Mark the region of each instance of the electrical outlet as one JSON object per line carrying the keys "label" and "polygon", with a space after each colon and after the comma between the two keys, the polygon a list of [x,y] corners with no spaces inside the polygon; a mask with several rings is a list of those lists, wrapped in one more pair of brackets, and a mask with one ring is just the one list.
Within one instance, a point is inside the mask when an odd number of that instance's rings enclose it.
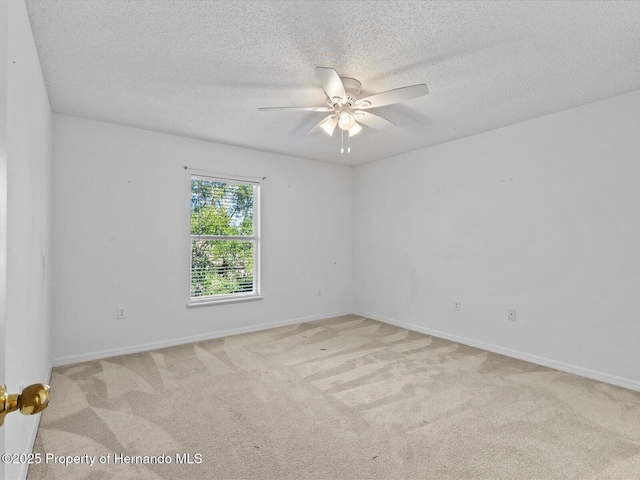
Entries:
{"label": "electrical outlet", "polygon": [[512,321],[516,321],[516,310],[514,309],[508,309],[508,320]]}
{"label": "electrical outlet", "polygon": [[460,311],[461,307],[460,301],[459,300],[455,300],[454,303],[454,310],[459,311]]}
{"label": "electrical outlet", "polygon": [[119,319],[123,319],[126,317],[125,312],[125,308],[123,307],[118,307],[117,310],[117,318]]}

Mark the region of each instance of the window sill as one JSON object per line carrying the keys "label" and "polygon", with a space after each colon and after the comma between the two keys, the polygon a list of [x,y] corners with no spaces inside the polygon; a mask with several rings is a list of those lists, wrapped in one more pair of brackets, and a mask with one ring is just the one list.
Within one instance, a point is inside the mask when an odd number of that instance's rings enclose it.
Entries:
{"label": "window sill", "polygon": [[217,299],[210,299],[195,301],[191,301],[187,304],[187,308],[193,308],[197,307],[224,304],[245,302],[254,301],[263,299],[263,297],[259,295],[250,295],[252,296],[233,297],[229,297]]}

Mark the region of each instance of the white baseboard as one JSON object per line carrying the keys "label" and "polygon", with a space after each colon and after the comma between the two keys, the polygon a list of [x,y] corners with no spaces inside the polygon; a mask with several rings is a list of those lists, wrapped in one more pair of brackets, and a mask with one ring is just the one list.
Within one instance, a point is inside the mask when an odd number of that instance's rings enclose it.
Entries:
{"label": "white baseboard", "polygon": [[548,367],[622,387],[632,390],[640,391],[640,381],[614,375],[543,357],[511,349],[504,347],[486,343],[472,339],[435,330],[393,319],[370,314],[359,311],[353,311],[354,314],[397,326],[406,329],[449,340],[458,343],[474,347]]}
{"label": "white baseboard", "polygon": [[[32,423],[31,429],[29,433],[28,444],[30,447],[26,453],[31,453],[35,442],[40,421],[42,415],[38,413],[36,421]],[[19,474],[18,479],[23,480],[27,478],[29,462],[22,462]],[[44,376],[44,382],[47,386],[50,384],[51,374],[52,372],[53,364],[50,364],[47,371]]]}
{"label": "white baseboard", "polygon": [[108,349],[104,350],[55,358],[52,365],[56,366],[67,365],[91,360],[102,359],[119,355],[135,353],[212,339],[264,330],[280,327],[351,314],[353,312],[349,311],[347,312],[342,312],[318,315],[262,324],[219,331],[167,340],[158,342],[153,342],[119,348]]}
{"label": "white baseboard", "polygon": [[[30,430],[29,435],[28,445],[30,445],[29,451],[24,453],[32,453],[39,425],[41,415],[38,415],[37,421],[32,422],[32,425]],[[17,479],[23,480],[27,478],[29,464],[27,462],[23,462],[20,467],[20,471]]]}

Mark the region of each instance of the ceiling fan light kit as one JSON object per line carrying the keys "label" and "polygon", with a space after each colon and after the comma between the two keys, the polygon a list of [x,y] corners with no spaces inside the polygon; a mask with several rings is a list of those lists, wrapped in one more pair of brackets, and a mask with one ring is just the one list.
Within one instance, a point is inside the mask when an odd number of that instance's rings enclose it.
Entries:
{"label": "ceiling fan light kit", "polygon": [[421,84],[390,90],[359,99],[361,84],[358,80],[348,77],[340,77],[333,68],[323,67],[316,67],[316,72],[327,96],[327,107],[268,107],[258,108],[262,111],[296,111],[331,112],[328,116],[322,119],[309,133],[314,133],[320,129],[332,136],[337,126],[341,130],[342,142],[341,153],[344,153],[344,132],[348,132],[347,143],[347,153],[350,153],[350,137],[354,136],[364,129],[362,125],[375,129],[382,130],[396,125],[391,122],[373,113],[362,111],[369,109],[394,104],[429,94],[426,84]]}
{"label": "ceiling fan light kit", "polygon": [[342,130],[348,130],[352,128],[355,124],[355,120],[353,115],[346,109],[341,109],[339,116],[339,125]]}
{"label": "ceiling fan light kit", "polygon": [[328,135],[332,136],[335,129],[337,125],[337,123],[334,117],[330,116],[322,120],[320,126]]}

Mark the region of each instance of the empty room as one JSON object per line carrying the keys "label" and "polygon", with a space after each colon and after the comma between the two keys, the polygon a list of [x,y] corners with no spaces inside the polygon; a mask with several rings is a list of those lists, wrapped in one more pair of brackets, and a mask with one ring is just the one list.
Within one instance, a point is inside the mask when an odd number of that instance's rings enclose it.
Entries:
{"label": "empty room", "polygon": [[348,479],[625,480],[640,478],[640,1],[389,1],[1,0],[0,11],[0,480],[79,479]]}

